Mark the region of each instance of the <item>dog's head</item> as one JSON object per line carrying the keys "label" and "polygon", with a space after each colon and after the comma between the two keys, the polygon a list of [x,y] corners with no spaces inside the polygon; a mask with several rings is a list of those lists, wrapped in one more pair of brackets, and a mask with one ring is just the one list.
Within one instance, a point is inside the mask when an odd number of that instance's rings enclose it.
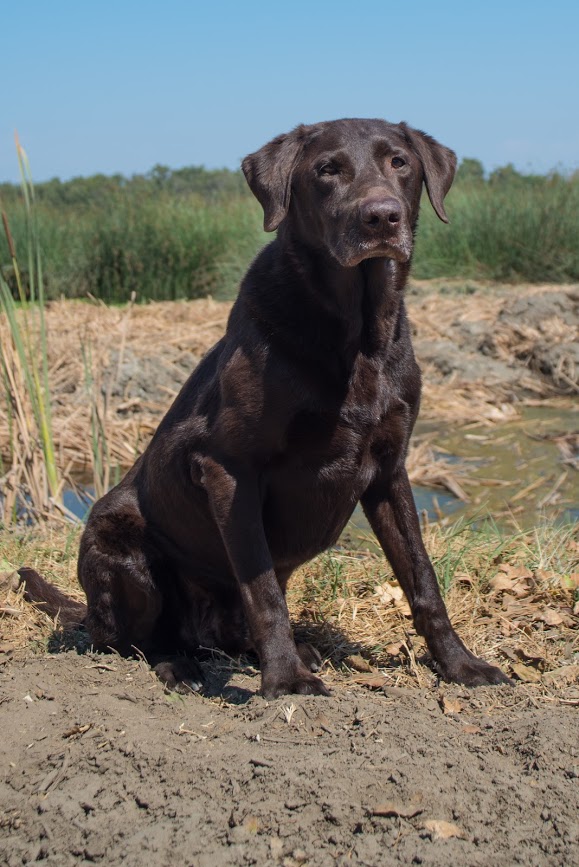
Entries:
{"label": "dog's head", "polygon": [[286,220],[305,243],[312,247],[327,251],[344,267],[354,267],[365,259],[383,257],[405,262],[410,259],[423,181],[432,205],[440,220],[448,222],[443,203],[452,182],[456,166],[455,154],[429,136],[402,123],[393,124],[380,120],[346,119],[299,127],[288,134],[279,136],[243,160],[242,167],[250,188],[264,209],[264,229],[272,232]]}

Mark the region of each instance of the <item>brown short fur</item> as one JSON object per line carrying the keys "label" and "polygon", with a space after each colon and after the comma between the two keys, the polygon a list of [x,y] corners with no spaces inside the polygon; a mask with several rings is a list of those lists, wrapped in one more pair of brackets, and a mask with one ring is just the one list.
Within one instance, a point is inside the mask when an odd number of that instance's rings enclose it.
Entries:
{"label": "brown short fur", "polygon": [[[455,175],[455,155],[430,137],[405,125],[378,120],[349,119],[300,127],[277,138],[242,162],[247,181],[264,209],[266,230],[279,233],[250,266],[229,319],[226,333],[190,376],[144,453],[122,481],[94,506],[81,541],[78,576],[87,596],[86,626],[95,645],[128,653],[136,646],[152,657],[215,645],[231,653],[252,648],[260,655],[263,694],[269,698],[285,693],[328,693],[316,671],[321,660],[310,646],[295,647],[285,600],[286,584],[295,569],[335,542],[359,501],[410,603],[416,628],[425,638],[441,677],[471,685],[505,683],[503,672],[470,654],[451,626],[421,535],[404,461],[420,401],[420,373],[413,354],[403,292],[408,275],[423,183],[436,214],[447,222],[443,201]],[[196,668],[164,662],[158,671],[166,681],[198,680]],[[28,571],[30,597],[42,597],[41,579]]]}

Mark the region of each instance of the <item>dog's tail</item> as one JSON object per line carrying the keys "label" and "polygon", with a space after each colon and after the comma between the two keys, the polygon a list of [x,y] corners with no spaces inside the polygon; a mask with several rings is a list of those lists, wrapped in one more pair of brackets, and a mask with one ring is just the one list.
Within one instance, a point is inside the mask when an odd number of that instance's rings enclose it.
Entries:
{"label": "dog's tail", "polygon": [[48,582],[34,570],[26,566],[18,570],[20,578],[20,585],[24,585],[24,598],[29,602],[35,605],[52,617],[57,617],[62,626],[77,626],[82,624],[86,618],[87,608],[85,603],[75,601],[67,596],[56,587]]}

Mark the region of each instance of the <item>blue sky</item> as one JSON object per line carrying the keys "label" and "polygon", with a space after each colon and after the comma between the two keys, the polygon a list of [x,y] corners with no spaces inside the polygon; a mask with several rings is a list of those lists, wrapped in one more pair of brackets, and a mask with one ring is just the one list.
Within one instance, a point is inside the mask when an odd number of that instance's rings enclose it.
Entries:
{"label": "blue sky", "polygon": [[488,170],[511,161],[521,170],[577,169],[579,160],[579,3],[560,0],[487,0],[483,3],[448,0],[357,0],[294,0],[284,3],[260,0],[164,0],[158,3],[147,0],[4,0],[0,7],[0,181],[18,179],[12,133],[17,128],[37,181],[99,172],[132,174],[149,170],[157,162],[174,168],[195,164],[236,167],[244,155],[295,124],[348,116],[383,117],[392,121],[407,120],[456,150],[459,156],[479,157]]}

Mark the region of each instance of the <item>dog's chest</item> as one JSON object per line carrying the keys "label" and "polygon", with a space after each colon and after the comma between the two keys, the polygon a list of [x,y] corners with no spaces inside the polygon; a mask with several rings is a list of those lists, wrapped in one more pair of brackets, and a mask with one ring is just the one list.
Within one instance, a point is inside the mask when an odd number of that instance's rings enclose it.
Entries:
{"label": "dog's chest", "polygon": [[360,380],[352,381],[344,399],[317,411],[313,409],[304,410],[295,417],[287,433],[286,447],[268,466],[264,480],[264,520],[269,544],[276,564],[294,565],[308,559],[335,542],[362,495],[375,478],[382,465],[393,466],[403,451],[406,441],[410,415],[408,405],[401,400],[386,380],[376,377],[375,388],[369,389],[367,376],[362,390]]}
{"label": "dog's chest", "polygon": [[409,407],[400,397],[394,384],[387,374],[369,363],[362,363],[354,369],[346,392],[340,400],[324,402],[318,409],[309,407],[296,415],[288,430],[286,445],[281,461],[300,475],[311,476],[311,483],[326,484],[332,483],[338,488],[365,489],[380,463],[386,459],[393,460],[406,444],[410,415]]}

